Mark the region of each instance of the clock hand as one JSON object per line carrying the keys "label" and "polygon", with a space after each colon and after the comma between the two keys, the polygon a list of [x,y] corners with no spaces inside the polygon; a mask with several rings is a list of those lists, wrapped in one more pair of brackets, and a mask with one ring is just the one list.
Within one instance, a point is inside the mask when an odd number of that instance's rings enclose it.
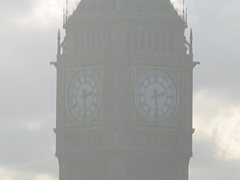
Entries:
{"label": "clock hand", "polygon": [[92,94],[91,90],[88,94],[84,88],[83,90],[83,95],[81,96],[83,99],[83,103],[84,107],[83,105],[84,110],[83,108],[84,116],[84,122],[86,119],[86,101],[87,97],[91,96]]}
{"label": "clock hand", "polygon": [[154,113],[156,120],[157,121],[159,117],[158,110],[158,101],[159,97],[163,96],[166,94],[164,92],[158,93],[158,90],[156,89],[155,88],[154,93],[152,96],[152,100],[153,98],[155,102],[155,112]]}

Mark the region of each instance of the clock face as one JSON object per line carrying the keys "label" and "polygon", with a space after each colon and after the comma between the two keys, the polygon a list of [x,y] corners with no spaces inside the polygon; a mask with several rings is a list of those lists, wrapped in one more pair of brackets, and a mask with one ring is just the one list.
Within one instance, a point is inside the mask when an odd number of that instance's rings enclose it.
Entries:
{"label": "clock face", "polygon": [[70,113],[75,120],[81,122],[90,122],[94,118],[98,111],[100,102],[100,89],[98,77],[96,75],[92,70],[88,69],[83,69],[74,74],[69,84],[68,91],[67,99],[68,107]]}
{"label": "clock face", "polygon": [[135,90],[135,103],[138,111],[143,117],[152,122],[162,122],[170,118],[170,116],[174,113],[177,103],[177,90],[173,80],[168,74],[160,70],[150,70],[144,73],[138,78],[137,83]]}

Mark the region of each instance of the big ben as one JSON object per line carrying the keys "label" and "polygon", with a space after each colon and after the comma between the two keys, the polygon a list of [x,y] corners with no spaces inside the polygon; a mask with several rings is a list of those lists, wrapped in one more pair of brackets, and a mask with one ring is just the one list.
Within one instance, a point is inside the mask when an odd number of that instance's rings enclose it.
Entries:
{"label": "big ben", "polygon": [[53,63],[57,69],[57,114],[55,131],[56,135],[56,156],[59,162],[59,180],[188,180],[188,169],[189,161],[192,155],[192,135],[194,131],[192,127],[192,86],[193,68],[197,63],[193,61],[192,38],[192,31],[188,41],[185,37],[186,19],[179,15],[169,0],[82,0],[72,15],[68,17],[63,27],[66,33],[64,39],[61,41],[59,32],[58,37],[58,46],[57,61]]}

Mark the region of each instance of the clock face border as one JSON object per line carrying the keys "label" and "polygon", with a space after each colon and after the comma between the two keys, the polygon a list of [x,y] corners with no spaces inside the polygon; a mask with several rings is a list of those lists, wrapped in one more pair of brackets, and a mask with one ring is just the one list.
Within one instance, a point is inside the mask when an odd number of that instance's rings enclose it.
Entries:
{"label": "clock face border", "polygon": [[[79,68],[68,68],[66,72],[66,79],[65,94],[66,92],[65,99],[65,105],[66,103],[65,110],[65,125],[75,125],[76,123],[81,125],[82,124],[100,124],[102,113],[102,99],[101,95],[102,89],[102,76],[101,67],[83,67]],[[93,76],[96,80],[98,84],[98,88],[97,97],[98,99],[96,112],[90,118],[86,120],[80,119],[80,120],[73,116],[73,115],[69,107],[69,97],[70,86],[72,82],[73,79],[77,77],[74,76],[79,75],[80,72],[87,71],[93,75],[90,76]],[[89,86],[88,89],[91,88],[90,84],[87,84],[90,82],[86,82],[86,86]],[[86,90],[86,94],[87,96],[87,91],[92,94],[90,91],[92,90]],[[80,96],[83,96],[83,94],[80,94]],[[83,91],[82,87],[81,90]],[[80,87],[81,86],[77,87],[80,88]],[[90,97],[90,94],[88,94],[89,95]]]}
{"label": "clock face border", "polygon": [[[179,107],[178,109],[179,100],[179,96],[180,90],[179,86],[180,82],[180,70],[176,68],[153,67],[149,67],[135,66],[134,69],[134,83],[133,90],[134,94],[133,98],[134,118],[134,124],[173,124],[177,125],[180,120],[177,123],[176,118],[176,117],[179,113]],[[144,117],[144,114],[140,112],[136,102],[137,100],[136,89],[138,85],[140,79],[147,73],[151,71],[158,71],[168,76],[174,85],[176,93],[176,103],[170,115],[169,115],[163,120],[154,120],[153,117],[148,118],[146,114]],[[156,85],[157,89],[160,85]]]}

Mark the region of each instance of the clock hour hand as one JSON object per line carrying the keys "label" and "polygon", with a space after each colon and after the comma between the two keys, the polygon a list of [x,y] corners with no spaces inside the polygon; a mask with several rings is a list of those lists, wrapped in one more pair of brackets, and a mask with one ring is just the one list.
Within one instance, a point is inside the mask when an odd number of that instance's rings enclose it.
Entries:
{"label": "clock hour hand", "polygon": [[155,101],[159,99],[158,98],[165,95],[165,93],[164,92],[158,93],[158,90],[156,89],[155,88],[154,93],[152,96],[152,99],[155,99]]}
{"label": "clock hour hand", "polygon": [[92,95],[92,94],[91,90],[88,94],[84,88],[83,90],[83,95],[81,97],[84,99],[88,98],[87,97]]}

